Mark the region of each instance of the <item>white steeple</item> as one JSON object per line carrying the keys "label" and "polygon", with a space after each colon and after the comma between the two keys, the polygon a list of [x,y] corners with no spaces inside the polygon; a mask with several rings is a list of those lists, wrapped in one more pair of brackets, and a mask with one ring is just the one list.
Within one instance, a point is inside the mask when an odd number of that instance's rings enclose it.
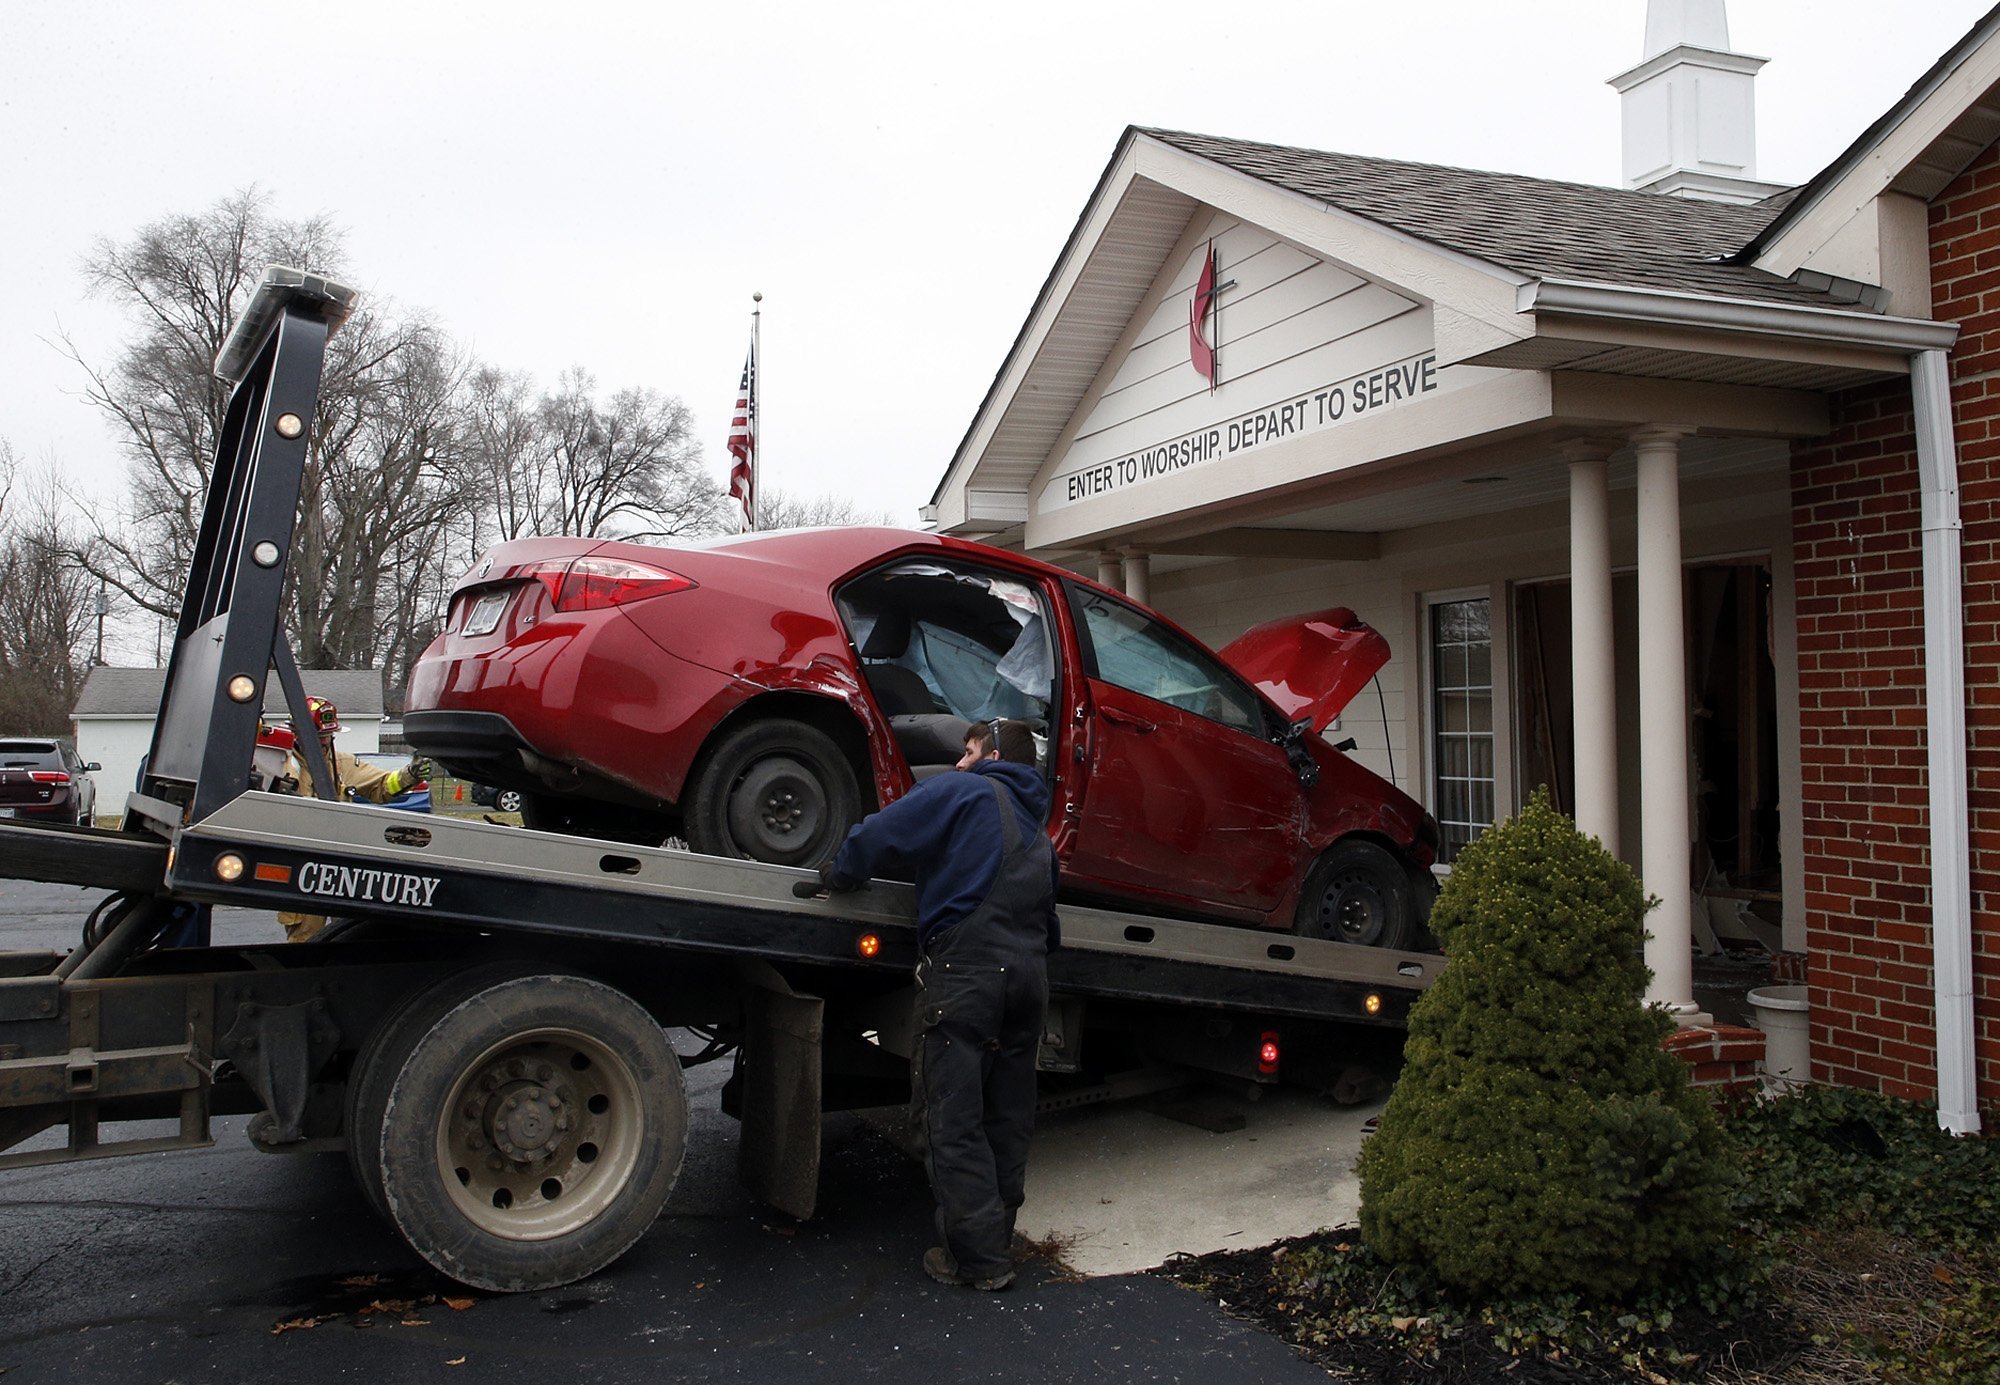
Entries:
{"label": "white steeple", "polygon": [[1767,60],[1730,52],[1725,0],[1648,0],[1644,61],[1610,81],[1622,96],[1623,162],[1627,187],[1695,199],[1750,203],[1780,190],[1781,186],[1756,181],[1754,77]]}
{"label": "white steeple", "polygon": [[1687,46],[1717,52],[1729,52],[1728,28],[1724,0],[1648,0],[1644,57],[1650,58],[1678,47]]}

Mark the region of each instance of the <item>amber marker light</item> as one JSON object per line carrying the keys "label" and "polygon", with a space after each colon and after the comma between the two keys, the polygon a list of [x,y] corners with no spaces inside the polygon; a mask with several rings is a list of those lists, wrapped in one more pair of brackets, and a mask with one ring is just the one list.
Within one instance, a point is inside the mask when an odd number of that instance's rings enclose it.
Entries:
{"label": "amber marker light", "polygon": [[1383,1001],[1381,995],[1374,993],[1369,993],[1363,1001],[1363,1008],[1370,1016],[1379,1014],[1382,1008]]}
{"label": "amber marker light", "polygon": [[224,882],[234,882],[241,878],[245,869],[245,861],[241,856],[234,853],[225,853],[216,858],[213,868],[217,877]]}
{"label": "amber marker light", "polygon": [[878,955],[881,949],[881,941],[878,935],[871,933],[863,933],[857,940],[856,945],[858,954],[864,959],[872,960]]}
{"label": "amber marker light", "polygon": [[230,679],[226,686],[227,695],[233,700],[240,703],[246,703],[256,696],[258,684],[247,675],[239,674]]}
{"label": "amber marker light", "polygon": [[291,876],[291,867],[281,864],[260,863],[254,867],[253,877],[256,881],[283,884],[289,884]]}

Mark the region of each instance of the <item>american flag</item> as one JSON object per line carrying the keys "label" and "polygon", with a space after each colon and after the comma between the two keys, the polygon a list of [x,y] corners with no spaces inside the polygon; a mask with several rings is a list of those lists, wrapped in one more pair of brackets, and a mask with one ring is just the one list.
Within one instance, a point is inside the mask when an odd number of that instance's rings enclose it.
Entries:
{"label": "american flag", "polygon": [[754,337],[744,366],[727,445],[728,451],[733,459],[728,488],[728,494],[740,504],[742,511],[742,532],[748,532],[755,528],[755,465],[757,433],[756,347]]}

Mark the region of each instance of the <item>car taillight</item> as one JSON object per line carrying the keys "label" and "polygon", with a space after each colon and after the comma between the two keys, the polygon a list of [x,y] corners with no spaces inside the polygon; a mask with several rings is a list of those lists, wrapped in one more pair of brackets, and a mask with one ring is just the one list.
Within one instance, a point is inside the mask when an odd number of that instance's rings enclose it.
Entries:
{"label": "car taillight", "polygon": [[32,782],[47,784],[66,784],[71,783],[69,773],[60,771],[31,771]]}
{"label": "car taillight", "polygon": [[693,588],[697,583],[684,576],[656,566],[623,559],[600,557],[583,557],[571,561],[540,564],[527,573],[545,587],[557,612],[603,609]]}

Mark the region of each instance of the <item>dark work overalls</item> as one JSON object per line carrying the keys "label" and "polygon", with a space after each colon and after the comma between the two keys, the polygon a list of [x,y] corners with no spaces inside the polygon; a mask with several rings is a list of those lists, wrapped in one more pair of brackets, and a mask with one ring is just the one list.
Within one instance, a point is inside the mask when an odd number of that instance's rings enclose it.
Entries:
{"label": "dark work overalls", "polygon": [[1036,1095],[1036,1059],[1048,994],[1046,963],[1052,884],[1051,842],[1038,832],[1024,838],[1014,797],[998,780],[989,781],[1000,811],[1004,853],[992,887],[974,912],[926,940],[916,972],[920,1033],[913,1077],[941,1237],[960,1273],[976,1280],[1010,1271],[1014,1215],[1021,1204]]}

